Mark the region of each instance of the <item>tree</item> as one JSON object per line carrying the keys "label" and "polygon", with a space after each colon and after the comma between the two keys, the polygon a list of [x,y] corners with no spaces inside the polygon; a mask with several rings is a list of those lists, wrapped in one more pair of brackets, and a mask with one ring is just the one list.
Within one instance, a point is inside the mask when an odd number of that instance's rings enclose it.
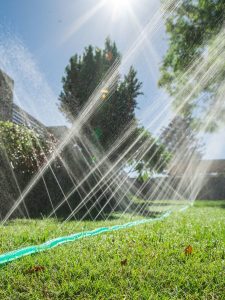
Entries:
{"label": "tree", "polygon": [[[106,39],[104,50],[90,46],[86,48],[82,57],[75,55],[70,59],[70,63],[66,68],[66,74],[63,78],[63,90],[59,97],[60,103],[60,108],[70,121],[74,120],[80,112],[93,92],[115,61],[120,59],[120,55],[115,44],[108,39]],[[115,85],[113,93],[108,100],[107,91],[103,92],[102,98],[103,104],[100,108],[94,115],[90,117],[89,121],[85,128],[86,132],[91,140],[97,139],[103,148],[111,144],[114,139],[119,136],[130,121],[135,118],[134,111],[137,105],[137,98],[141,93],[140,89],[142,84],[138,81],[136,71],[131,67],[128,74],[123,78],[125,79],[119,82],[119,74],[118,76],[118,80]]]}
{"label": "tree", "polygon": [[161,133],[161,141],[165,146],[171,154],[179,154],[183,156],[191,156],[195,153],[196,158],[200,159],[202,155],[201,151],[202,145],[196,135],[195,130],[191,127],[192,121],[190,117],[183,118],[185,117],[176,116]]}
{"label": "tree", "polygon": [[[210,68],[219,55],[208,57],[210,52],[215,54],[215,49],[223,43],[223,54],[225,49],[224,40],[224,35],[219,40],[215,40],[215,36],[219,34],[223,26],[225,18],[225,4],[224,0],[182,0],[181,4],[175,8],[173,12],[169,14],[165,21],[166,29],[169,39],[169,46],[163,61],[161,68],[161,77],[159,81],[159,86],[164,87],[175,100],[174,103],[175,107],[178,107],[184,99],[198,82],[200,77]],[[200,109],[204,107],[203,111],[207,111],[206,115],[210,110],[214,102],[214,98],[220,84],[224,81],[225,75],[224,57],[219,64],[218,70],[212,78],[208,78],[207,81],[202,84],[201,89],[197,89],[193,96],[184,106],[182,113],[187,116],[191,115],[196,117],[196,112],[200,116]],[[202,72],[193,77],[193,73],[201,66],[204,59],[209,60]],[[186,82],[190,82],[185,92],[181,93],[181,89],[188,83]],[[214,125],[206,129],[216,127],[216,123]],[[193,62],[199,59],[198,63],[194,64]],[[190,72],[186,71],[191,68]]]}
{"label": "tree", "polygon": [[133,154],[131,159],[129,159],[132,153],[128,153],[127,156],[130,165],[133,165],[135,170],[138,174],[138,180],[143,181],[147,180],[151,176],[153,172],[158,173],[162,173],[170,160],[171,156],[170,152],[166,150],[166,147],[157,139],[152,137],[148,130],[143,127],[138,127],[134,132],[131,138],[138,140],[134,147],[131,151]]}
{"label": "tree", "polygon": [[[87,123],[83,126],[82,130],[88,138],[94,145],[99,146],[105,151],[110,148],[114,141],[121,136],[130,124],[136,122],[135,117],[135,110],[137,107],[137,97],[142,94],[141,90],[142,84],[137,77],[137,73],[132,66],[123,79],[118,72],[113,91],[109,97],[107,91],[103,91],[102,98],[103,104],[90,117]],[[79,114],[93,92],[115,61],[120,61],[121,57],[117,49],[116,44],[111,42],[110,39],[106,39],[104,50],[90,46],[86,48],[82,56],[74,55],[70,60],[69,64],[66,68],[65,75],[62,80],[63,84],[63,89],[59,98],[61,111],[64,113],[69,121],[73,121]],[[143,129],[137,126],[132,137],[127,140],[109,159],[114,160],[128,148]],[[129,152],[130,155],[136,153],[141,146],[140,141]],[[145,140],[141,139],[143,144],[149,138],[149,146],[153,140],[149,132],[145,136]],[[153,159],[147,163],[149,168],[153,166]],[[152,149],[149,149],[149,158],[152,153]],[[124,159],[129,160],[128,154]],[[159,153],[163,153],[159,149]]]}

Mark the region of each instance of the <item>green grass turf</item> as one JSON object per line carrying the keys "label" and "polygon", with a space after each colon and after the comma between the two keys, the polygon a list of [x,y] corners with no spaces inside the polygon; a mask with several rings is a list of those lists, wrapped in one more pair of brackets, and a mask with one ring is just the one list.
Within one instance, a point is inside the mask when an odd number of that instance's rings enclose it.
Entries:
{"label": "green grass turf", "polygon": [[[195,205],[184,212],[174,213],[165,220],[147,224],[128,229],[80,240],[73,243],[64,245],[47,252],[23,258],[0,268],[0,299],[20,300],[45,299],[154,299],[225,299],[225,201],[198,201]],[[2,252],[19,246],[40,243],[51,237],[61,233],[71,233],[71,230],[101,227],[105,222],[83,223],[77,227],[75,222],[69,222],[63,229],[59,229],[57,222],[52,220],[34,221],[27,221],[17,220],[4,227],[0,227],[1,237],[0,251]],[[190,244],[193,248],[193,253],[185,256],[184,249]],[[43,266],[44,270],[32,273],[28,271],[35,266]],[[120,219],[110,220],[110,225],[120,223]],[[121,261],[127,259],[127,264],[121,265]]]}

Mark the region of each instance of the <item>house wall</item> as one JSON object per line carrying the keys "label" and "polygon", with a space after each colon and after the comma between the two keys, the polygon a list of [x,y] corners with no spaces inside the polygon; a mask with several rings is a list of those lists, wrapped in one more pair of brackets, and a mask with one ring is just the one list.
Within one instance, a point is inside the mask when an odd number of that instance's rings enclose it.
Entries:
{"label": "house wall", "polygon": [[[180,199],[180,195],[187,199],[191,194],[191,193],[195,194],[195,189],[194,191],[195,186],[190,186],[190,180],[186,180],[186,182],[183,180],[180,186],[181,177],[174,177],[170,176],[163,178],[153,178],[148,181],[145,185],[140,196],[146,199],[159,197],[161,201],[165,197],[169,200]],[[197,194],[196,199],[201,200],[225,200],[225,175],[220,175],[214,176],[210,175],[206,175],[202,183],[201,182],[201,187]],[[140,188],[141,183],[137,182],[135,184],[137,188]]]}
{"label": "house wall", "polygon": [[7,121],[12,119],[12,114],[13,96],[13,91],[14,83],[12,79],[6,74],[0,70],[0,121]]}

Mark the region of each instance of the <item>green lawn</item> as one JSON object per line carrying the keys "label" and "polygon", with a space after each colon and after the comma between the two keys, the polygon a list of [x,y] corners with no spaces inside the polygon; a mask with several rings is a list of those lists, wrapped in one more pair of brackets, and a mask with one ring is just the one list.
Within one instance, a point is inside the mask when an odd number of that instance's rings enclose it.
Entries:
{"label": "green lawn", "polygon": [[[128,229],[80,240],[73,243],[58,247],[50,251],[27,257],[0,267],[0,299],[20,300],[43,299],[157,299],[225,299],[225,201],[200,201],[184,212],[174,213],[165,220],[138,226]],[[92,223],[82,223],[77,227],[75,222],[70,222],[63,228],[59,228],[56,221],[48,220],[41,221],[18,221],[10,222],[6,227],[0,227],[0,249],[1,253],[19,246],[42,242],[49,238],[62,233],[69,233],[73,230],[98,227],[105,224],[100,222]],[[28,272],[33,266],[43,266],[44,270],[37,272]],[[184,249],[190,244],[193,248],[193,253],[185,256]],[[110,224],[115,224],[119,222],[116,218]]]}

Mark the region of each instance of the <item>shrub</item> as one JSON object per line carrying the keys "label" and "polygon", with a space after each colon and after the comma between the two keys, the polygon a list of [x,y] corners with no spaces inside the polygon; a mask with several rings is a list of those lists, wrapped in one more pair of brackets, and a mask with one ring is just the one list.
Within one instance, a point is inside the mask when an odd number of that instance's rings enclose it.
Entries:
{"label": "shrub", "polygon": [[0,150],[6,153],[11,164],[13,168],[23,173],[33,173],[37,171],[46,161],[49,155],[53,152],[56,141],[50,133],[46,138],[41,137],[39,134],[29,129],[24,126],[15,124],[11,122],[6,122],[0,121]]}

